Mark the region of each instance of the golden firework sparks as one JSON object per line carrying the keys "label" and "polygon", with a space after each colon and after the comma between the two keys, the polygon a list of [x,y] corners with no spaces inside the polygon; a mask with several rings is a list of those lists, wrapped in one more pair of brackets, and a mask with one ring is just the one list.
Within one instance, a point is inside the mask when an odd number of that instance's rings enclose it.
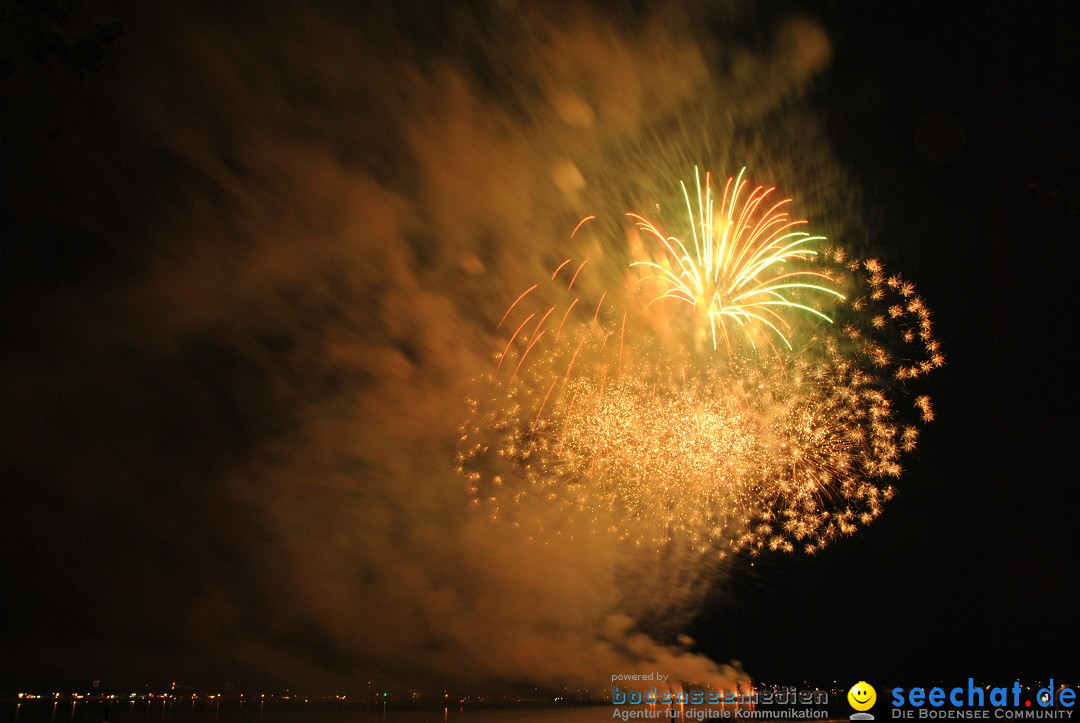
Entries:
{"label": "golden firework sparks", "polygon": [[[629,283],[601,289],[582,282],[599,264],[569,256],[513,301],[498,323],[509,337],[469,406],[470,418],[463,424],[457,466],[475,503],[495,519],[531,498],[557,506],[565,519],[588,527],[603,525],[630,542],[662,549],[677,544],[705,553],[817,550],[875,519],[896,490],[885,481],[901,474],[900,456],[916,447],[919,423],[934,419],[929,396],[914,398],[915,421],[900,420],[894,400],[907,395],[903,386],[945,363],[924,302],[900,275],[887,276],[879,260],[856,260],[840,248],[813,249],[824,238],[807,233],[787,211],[790,199],[771,202],[772,188],[750,187],[741,174],[728,180],[717,208],[708,176],[698,186],[696,208],[682,185],[691,230],[689,242],[681,241],[638,213],[629,213],[639,231],[658,246],[659,256],[633,259],[623,271]],[[696,342],[703,329],[712,343],[704,354]]]}

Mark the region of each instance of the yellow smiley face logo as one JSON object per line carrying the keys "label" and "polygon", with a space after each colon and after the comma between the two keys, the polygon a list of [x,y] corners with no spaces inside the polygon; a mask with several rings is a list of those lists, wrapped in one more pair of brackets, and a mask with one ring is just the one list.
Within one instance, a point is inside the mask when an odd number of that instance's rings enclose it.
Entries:
{"label": "yellow smiley face logo", "polygon": [[859,681],[848,692],[848,701],[852,708],[858,711],[866,711],[873,707],[876,701],[876,692],[874,688],[864,681]]}

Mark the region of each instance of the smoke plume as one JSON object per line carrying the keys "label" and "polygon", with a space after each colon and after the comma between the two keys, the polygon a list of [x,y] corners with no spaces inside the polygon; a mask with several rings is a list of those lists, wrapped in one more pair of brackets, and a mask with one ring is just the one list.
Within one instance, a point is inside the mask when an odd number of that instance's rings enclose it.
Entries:
{"label": "smoke plume", "polygon": [[[91,666],[105,677],[150,670],[170,678],[366,683],[371,678],[411,685],[574,685],[602,689],[613,674],[658,668],[685,682],[732,682],[743,673],[674,644],[680,610],[723,571],[706,567],[653,577],[648,558],[634,581],[624,577],[638,560],[617,541],[537,535],[472,514],[452,461],[470,382],[492,365],[498,318],[520,290],[563,258],[567,235],[584,215],[653,205],[698,163],[723,174],[745,165],[778,182],[799,179],[800,205],[842,219],[851,200],[829,192],[836,173],[800,97],[829,59],[829,41],[808,18],[755,19],[741,7],[609,12],[494,1],[468,4],[390,4],[315,11],[306,5],[143,9],[124,18],[126,31],[79,99],[62,135],[40,143],[29,179],[13,194],[26,228],[56,228],[68,255],[80,238],[84,255],[24,275],[8,291],[17,346],[3,355],[7,427],[3,450],[12,470],[4,497],[24,513],[4,538],[6,579],[25,581],[8,615],[17,671]],[[65,556],[40,555],[44,539],[63,539]],[[615,228],[601,254],[626,244]],[[672,640],[650,638],[643,630],[666,631]],[[662,608],[672,620],[641,619]]]}

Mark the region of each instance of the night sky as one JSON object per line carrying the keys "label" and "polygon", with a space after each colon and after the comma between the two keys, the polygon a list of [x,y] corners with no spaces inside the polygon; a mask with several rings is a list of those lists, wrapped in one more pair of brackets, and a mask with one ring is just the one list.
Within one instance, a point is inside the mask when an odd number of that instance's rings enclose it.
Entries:
{"label": "night sky", "polygon": [[[745,649],[749,669],[766,666],[781,678],[810,678],[819,669],[842,681],[870,675],[912,685],[931,679],[1042,677],[1075,675],[1077,550],[1074,521],[1079,498],[1070,462],[1075,430],[1070,421],[1072,355],[1052,341],[1070,326],[1066,311],[1075,282],[1067,262],[1046,262],[1065,251],[1077,211],[1077,127],[1068,97],[1076,85],[1076,23],[1053,13],[1029,15],[1008,4],[973,8],[902,4],[857,8],[837,3],[819,9],[837,51],[832,73],[820,94],[837,152],[872,198],[882,255],[903,264],[935,303],[941,336],[949,340],[950,366],[933,385],[942,423],[930,425],[906,473],[904,491],[879,524],[814,560],[772,557],[741,573],[734,595],[715,609],[742,612],[723,622],[705,622],[725,644]],[[927,151],[920,129],[944,113],[962,128],[963,146],[959,153]],[[938,142],[948,148],[950,127]]]}
{"label": "night sky", "polygon": [[[26,685],[134,684],[180,679],[190,684],[349,686],[370,676],[422,686],[597,685],[629,659],[592,647],[617,599],[600,586],[609,552],[537,551],[519,539],[498,539],[472,518],[450,462],[467,381],[488,358],[493,323],[529,273],[549,263],[566,229],[602,202],[621,208],[667,180],[633,176],[664,162],[681,174],[695,162],[742,162],[803,189],[793,193],[834,236],[904,272],[930,303],[949,364],[925,383],[937,409],[880,519],[815,556],[770,554],[729,564],[683,625],[700,655],[772,682],[1070,679],[1077,678],[1075,394],[1072,244],[1077,224],[1076,17],[1017,4],[875,3],[690,4],[685,12],[642,3],[597,4],[566,12],[510,2],[214,9],[214,3],[170,11],[95,4],[14,2],[3,9],[0,61],[2,444],[0,572],[0,691]],[[637,659],[702,667],[660,638]]]}

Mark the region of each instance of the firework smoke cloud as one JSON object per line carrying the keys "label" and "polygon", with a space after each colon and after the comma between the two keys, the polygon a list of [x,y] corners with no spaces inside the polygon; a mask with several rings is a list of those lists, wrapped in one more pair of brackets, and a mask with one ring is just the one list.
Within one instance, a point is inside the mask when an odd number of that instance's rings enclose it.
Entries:
{"label": "firework smoke cloud", "polygon": [[[815,22],[792,16],[768,26],[759,47],[742,43],[743,9],[679,4],[623,14],[494,1],[408,9],[391,3],[322,10],[265,5],[240,24],[228,7],[134,11],[129,32],[92,82],[110,87],[109,102],[87,101],[76,124],[37,160],[41,175],[16,192],[29,210],[43,189],[105,260],[99,267],[26,296],[15,322],[26,343],[3,357],[9,433],[2,442],[16,484],[6,493],[25,513],[19,549],[54,531],[49,506],[76,501],[90,513],[67,522],[70,554],[48,562],[38,599],[55,600],[107,550],[115,561],[99,584],[128,592],[123,611],[94,600],[54,610],[50,635],[20,642],[22,660],[47,666],[77,654],[107,671],[152,673],[163,649],[197,676],[228,676],[239,669],[285,681],[329,679],[601,686],[614,671],[656,668],[680,681],[730,686],[745,674],[679,645],[683,611],[723,574],[721,556],[819,546],[879,513],[898,454],[918,433],[901,420],[892,389],[939,364],[926,307],[908,283],[865,260],[857,195],[834,161],[801,95],[829,63],[829,41]],[[664,239],[711,238],[696,203],[701,192],[737,226],[754,186],[722,195],[720,179],[745,167],[754,185],[775,186],[816,239],[788,258],[817,289],[756,287],[759,297],[701,299]],[[175,633],[149,637],[151,611],[171,617]],[[805,308],[762,312],[768,293]],[[717,258],[685,254],[709,271]],[[763,201],[746,218],[766,219]],[[673,562],[655,575],[657,555]]]}

